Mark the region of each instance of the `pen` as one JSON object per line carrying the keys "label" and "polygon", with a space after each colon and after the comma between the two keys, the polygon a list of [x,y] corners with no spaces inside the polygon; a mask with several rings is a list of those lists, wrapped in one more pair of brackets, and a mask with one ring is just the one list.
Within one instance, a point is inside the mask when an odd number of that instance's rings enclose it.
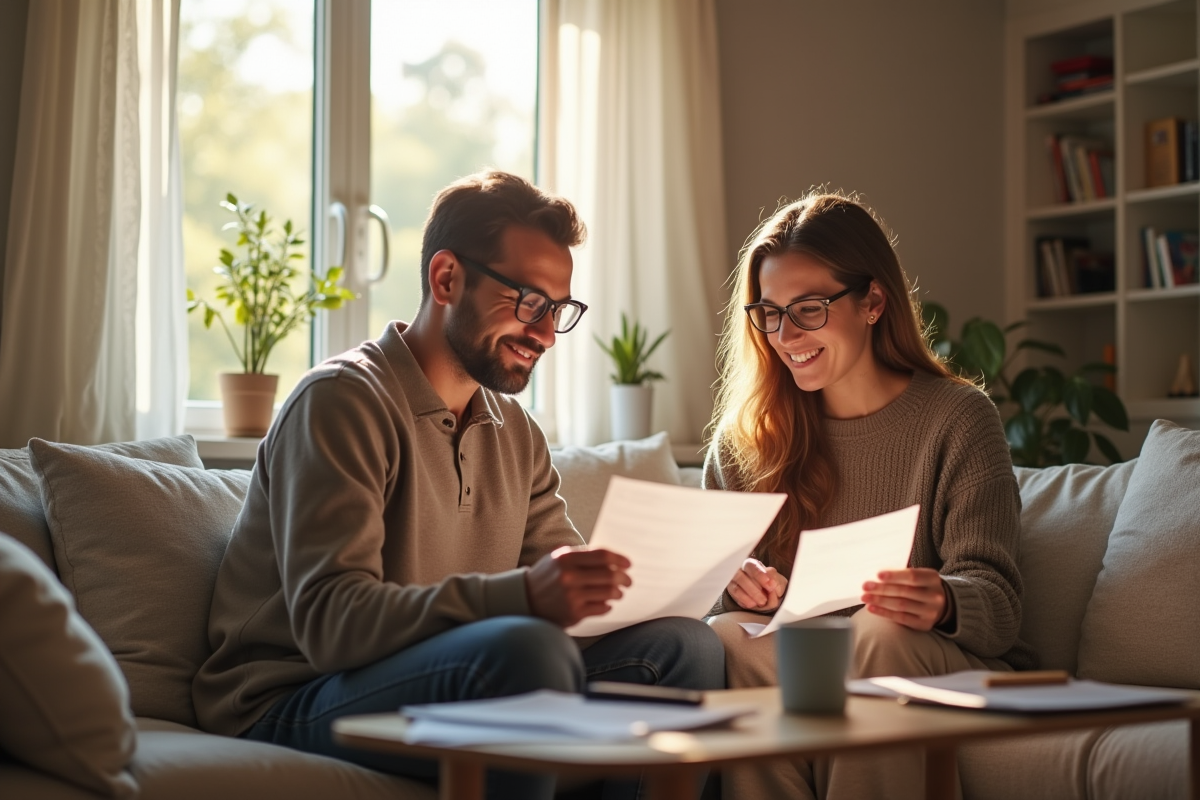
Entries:
{"label": "pen", "polygon": [[1012,672],[999,672],[990,674],[984,678],[984,686],[990,688],[1000,687],[1067,684],[1071,678],[1066,670],[1036,670],[1034,671]]}

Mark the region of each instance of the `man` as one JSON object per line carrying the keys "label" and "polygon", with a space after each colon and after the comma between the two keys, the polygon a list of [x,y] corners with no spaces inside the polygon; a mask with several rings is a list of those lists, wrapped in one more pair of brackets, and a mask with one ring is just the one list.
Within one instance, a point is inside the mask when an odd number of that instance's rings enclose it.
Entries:
{"label": "man", "polygon": [[[213,653],[196,678],[193,700],[205,729],[332,755],[396,773],[434,777],[434,764],[352,751],[333,744],[330,723],[341,715],[397,710],[402,705],[508,695],[546,688],[578,693],[586,680],[599,679],[710,689],[724,686],[724,654],[717,636],[700,621],[674,618],[653,621],[610,634],[581,649],[562,629],[606,610],[629,583],[627,559],[605,550],[587,550],[568,519],[544,434],[511,396],[526,387],[537,359],[577,322],[587,307],[570,297],[571,253],[586,233],[572,206],[513,175],[490,171],[459,180],[436,196],[422,237],[422,301],[412,325],[393,321],[381,337],[311,369],[287,399],[257,455],[250,488],[218,575],[208,629]],[[554,781],[543,776],[491,775],[491,796],[551,797]]]}

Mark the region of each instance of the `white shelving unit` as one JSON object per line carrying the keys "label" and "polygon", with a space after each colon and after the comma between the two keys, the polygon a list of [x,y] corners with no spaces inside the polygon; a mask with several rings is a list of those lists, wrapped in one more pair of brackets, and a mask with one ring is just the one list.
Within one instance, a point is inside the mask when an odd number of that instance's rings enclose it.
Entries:
{"label": "white shelving unit", "polygon": [[[1143,227],[1200,230],[1200,182],[1147,189],[1145,179],[1144,126],[1147,121],[1169,116],[1200,118],[1200,0],[1094,0],[1009,20],[1006,47],[1006,271],[1008,317],[1028,320],[1027,336],[1060,343],[1069,356],[1061,366],[1069,370],[1088,362],[1101,361],[1107,344],[1116,348],[1116,389],[1130,413],[1137,442],[1121,448],[1129,455],[1139,444],[1151,420],[1164,417],[1191,427],[1200,427],[1200,399],[1167,397],[1181,353],[1189,354],[1194,369],[1200,370],[1200,284],[1168,289],[1145,289],[1140,232]],[[1095,249],[1115,254],[1115,291],[1048,298],[1037,297],[1037,238],[1044,236],[1084,236]],[[1083,203],[1057,203],[1046,139],[1051,134],[1076,134],[1111,142],[1115,160],[1116,191],[1112,198]],[[1112,57],[1115,79],[1111,91],[1038,105],[1037,96],[1054,88],[1051,62],[1086,54]]]}

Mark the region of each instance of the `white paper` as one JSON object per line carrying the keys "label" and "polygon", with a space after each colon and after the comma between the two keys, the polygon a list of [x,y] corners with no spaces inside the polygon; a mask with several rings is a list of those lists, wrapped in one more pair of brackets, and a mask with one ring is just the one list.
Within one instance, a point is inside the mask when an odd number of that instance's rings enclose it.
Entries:
{"label": "white paper", "polygon": [[600,635],[648,620],[672,616],[700,619],[709,611],[782,507],[785,494],[710,491],[612,476],[590,542],[590,547],[610,550],[628,558],[632,565],[628,572],[632,583],[606,614],[589,617],[566,630],[572,636]]}
{"label": "white paper", "polygon": [[906,568],[911,553],[919,511],[918,504],[907,508],[852,523],[827,528],[801,532],[797,552],[787,590],[781,606],[770,622],[756,637],[772,633],[784,624],[822,615],[861,603],[862,584],[876,579],[880,571]]}
{"label": "white paper", "polygon": [[756,711],[751,705],[710,708],[643,702],[588,700],[581,695],[543,690],[520,695],[474,701],[407,706],[399,711],[412,720],[404,739],[412,743],[469,745],[476,744],[571,740],[588,741],[614,741],[646,736],[653,732],[689,730],[723,724]]}
{"label": "white paper", "polygon": [[1085,680],[1072,680],[1065,684],[986,687],[983,679],[992,673],[987,671],[973,670],[932,677],[904,678],[889,676],[848,681],[847,688],[854,694],[904,698],[930,703],[960,707],[1021,712],[1062,712],[1187,702],[1192,695],[1188,692],[1150,687],[1117,685]]}

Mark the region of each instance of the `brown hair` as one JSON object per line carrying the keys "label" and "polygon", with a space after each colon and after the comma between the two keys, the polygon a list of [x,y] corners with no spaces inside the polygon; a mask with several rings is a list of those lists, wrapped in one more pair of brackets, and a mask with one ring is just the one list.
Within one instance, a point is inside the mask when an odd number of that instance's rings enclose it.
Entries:
{"label": "brown hair", "polygon": [[[586,237],[586,228],[572,204],[563,198],[546,193],[521,177],[501,171],[488,170],[461,178],[440,191],[435,198],[424,228],[420,264],[422,306],[428,297],[429,265],[434,254],[441,250],[449,250],[485,263],[501,260],[503,230],[512,225],[526,226],[542,232],[563,248],[581,245]],[[468,271],[468,284],[472,281],[474,273]]]}
{"label": "brown hair", "polygon": [[799,531],[819,525],[837,490],[835,469],[822,430],[819,394],[800,390],[764,335],[752,326],[741,306],[761,300],[760,269],[765,257],[786,252],[805,254],[823,263],[842,286],[857,288],[851,295],[861,301],[873,280],[886,299],[885,312],[872,330],[872,349],[877,362],[896,371],[922,370],[966,383],[955,376],[930,349],[924,336],[919,305],[882,222],[853,196],[814,192],[782,207],[759,226],[742,252],[732,281],[735,288],[727,309],[719,353],[722,374],[714,416],[713,438],[745,484],[739,488],[750,491],[786,493],[789,498],[757,550],[779,569],[788,569],[795,555]]}

